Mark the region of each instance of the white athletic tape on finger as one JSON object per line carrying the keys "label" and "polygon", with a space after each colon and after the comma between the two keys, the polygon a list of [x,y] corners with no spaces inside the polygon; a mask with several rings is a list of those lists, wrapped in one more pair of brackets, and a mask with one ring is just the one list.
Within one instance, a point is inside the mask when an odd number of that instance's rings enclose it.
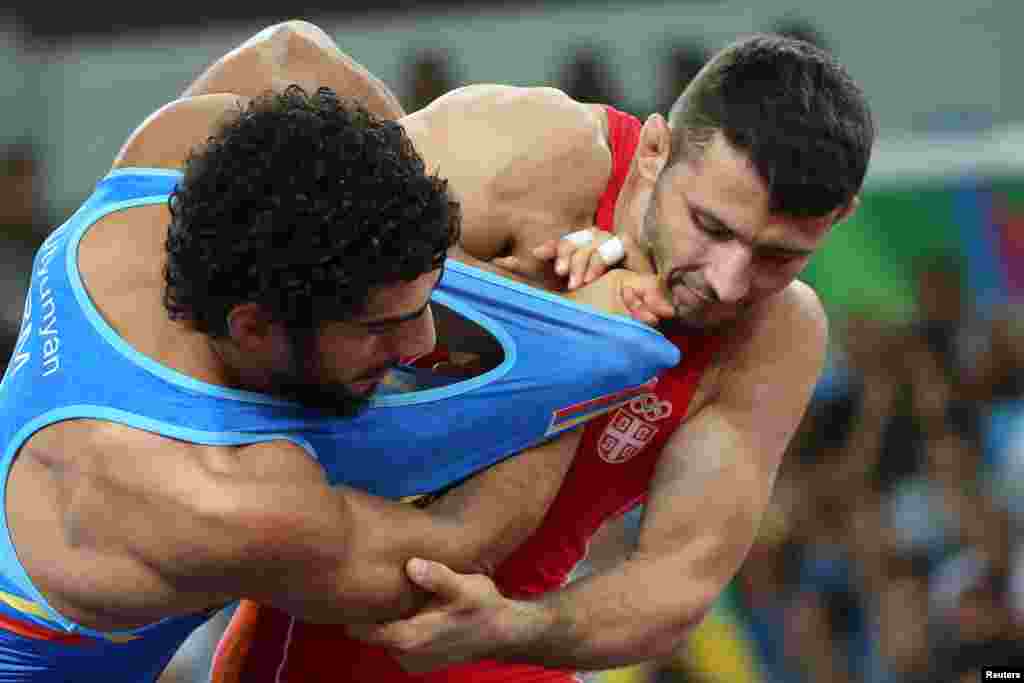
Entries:
{"label": "white athletic tape on finger", "polygon": [[624,247],[622,241],[619,237],[614,237],[601,245],[597,251],[606,265],[611,266],[620,262],[624,257]]}
{"label": "white athletic tape on finger", "polygon": [[592,242],[594,238],[593,232],[590,228],[566,234],[562,239],[568,241],[577,246],[583,246]]}

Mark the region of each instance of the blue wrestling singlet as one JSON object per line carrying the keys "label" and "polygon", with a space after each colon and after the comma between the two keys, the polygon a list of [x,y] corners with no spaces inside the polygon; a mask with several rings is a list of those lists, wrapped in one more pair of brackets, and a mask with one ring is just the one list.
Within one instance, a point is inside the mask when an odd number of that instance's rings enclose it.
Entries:
{"label": "blue wrestling singlet", "polygon": [[[127,169],[110,172],[83,206],[45,241],[35,258],[18,341],[0,387],[0,494],[6,494],[7,474],[19,449],[34,432],[59,421],[78,418],[106,420],[195,444],[236,445],[287,439],[302,446],[321,465],[328,480],[394,499],[437,491],[628,400],[680,359],[678,350],[654,329],[623,317],[611,316],[450,260],[433,300],[486,329],[503,347],[504,362],[481,376],[432,389],[376,397],[367,411],[352,419],[329,417],[271,396],[210,385],[178,373],[133,350],[103,319],[86,294],[77,266],[77,247],[88,228],[105,215],[132,207],[165,203],[181,174],[167,170]],[[18,560],[3,511],[0,507],[0,681],[103,681],[107,683],[138,683],[154,680],[186,636],[210,614],[171,618],[129,632],[101,633],[79,626],[53,610]]]}

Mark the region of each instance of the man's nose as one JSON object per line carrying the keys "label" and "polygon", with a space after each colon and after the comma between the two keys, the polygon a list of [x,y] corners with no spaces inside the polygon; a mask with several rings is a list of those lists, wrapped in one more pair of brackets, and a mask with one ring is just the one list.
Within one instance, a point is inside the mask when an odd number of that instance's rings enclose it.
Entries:
{"label": "man's nose", "polygon": [[428,308],[420,317],[401,326],[395,337],[396,355],[402,358],[409,358],[422,356],[431,352],[436,344],[436,331],[432,311]]}
{"label": "man's nose", "polygon": [[718,246],[705,279],[719,302],[731,304],[739,302],[748,294],[751,284],[751,269],[753,257],[752,250],[745,245],[735,242]]}

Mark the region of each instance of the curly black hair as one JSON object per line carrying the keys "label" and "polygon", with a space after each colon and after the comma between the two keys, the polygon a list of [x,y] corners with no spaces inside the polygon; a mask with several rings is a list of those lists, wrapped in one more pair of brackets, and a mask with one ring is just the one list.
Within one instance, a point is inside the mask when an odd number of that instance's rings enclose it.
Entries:
{"label": "curly black hair", "polygon": [[339,97],[326,87],[310,95],[296,85],[282,91],[254,99],[187,159],[183,179],[169,199],[171,219],[167,234],[164,303],[171,319],[188,321],[193,328],[217,338],[228,335],[227,314],[238,304],[255,302],[290,330],[317,329],[326,322],[346,320],[363,312],[373,288],[414,279],[442,265],[448,248],[459,239],[461,209],[448,192],[447,181],[429,173],[400,123],[378,120],[355,101]]}

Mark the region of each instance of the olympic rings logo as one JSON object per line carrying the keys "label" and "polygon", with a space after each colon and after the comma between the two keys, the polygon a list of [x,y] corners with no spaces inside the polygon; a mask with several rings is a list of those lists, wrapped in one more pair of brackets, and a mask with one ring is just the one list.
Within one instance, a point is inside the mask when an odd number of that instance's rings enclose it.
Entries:
{"label": "olympic rings logo", "polygon": [[667,418],[671,415],[673,409],[672,404],[668,401],[659,400],[655,394],[646,394],[630,401],[629,406],[631,411],[649,422],[655,422]]}

